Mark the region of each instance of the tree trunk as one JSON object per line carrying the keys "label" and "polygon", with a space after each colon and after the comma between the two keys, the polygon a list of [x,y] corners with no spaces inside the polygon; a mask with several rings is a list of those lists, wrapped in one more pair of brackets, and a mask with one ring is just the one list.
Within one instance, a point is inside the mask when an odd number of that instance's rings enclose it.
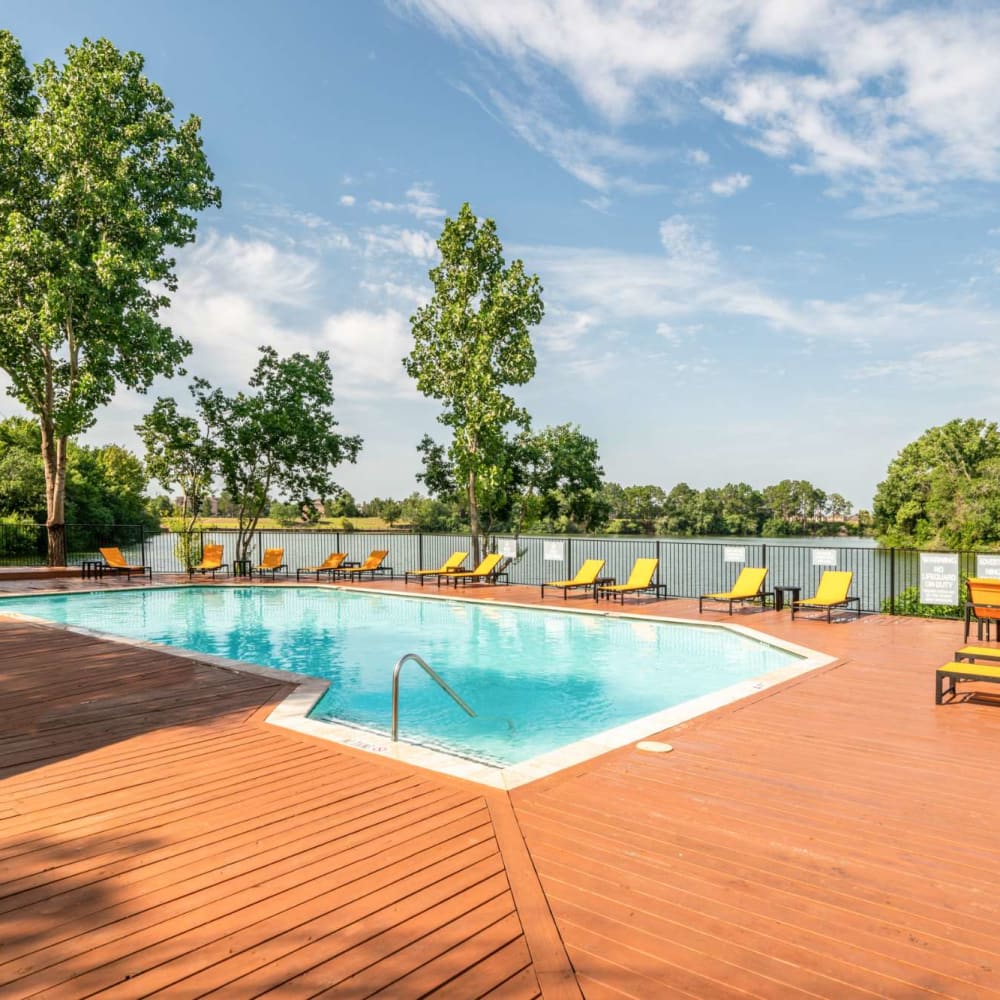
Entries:
{"label": "tree trunk", "polygon": [[42,450],[46,487],[48,550],[47,562],[49,566],[66,566],[67,556],[65,524],[65,492],[67,449],[67,440],[66,436],[56,437],[51,423],[41,420]]}
{"label": "tree trunk", "polygon": [[478,565],[481,560],[480,525],[478,506],[476,496],[476,473],[470,470],[467,483],[470,528],[474,565]]}

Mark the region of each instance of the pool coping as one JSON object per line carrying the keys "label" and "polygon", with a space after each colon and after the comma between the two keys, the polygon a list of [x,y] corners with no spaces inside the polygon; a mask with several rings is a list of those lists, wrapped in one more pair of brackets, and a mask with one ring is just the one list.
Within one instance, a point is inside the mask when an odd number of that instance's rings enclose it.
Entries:
{"label": "pool coping", "polygon": [[[345,587],[330,584],[317,589],[453,602],[537,611],[728,630],[756,642],[799,656],[802,660],[631,721],[506,767],[489,765],[440,750],[400,740],[395,742],[382,734],[339,722],[319,721],[308,716],[328,688],[330,682],[302,674],[144,640],[114,635],[76,625],[68,625],[2,609],[4,604],[25,595],[1,595],[0,615],[138,648],[156,650],[195,662],[296,685],[267,715],[266,723],[357,750],[501,790],[513,789],[622,748],[836,662],[840,658],[777,638],[737,623],[695,621],[691,619],[614,610],[543,606],[510,601],[428,593],[420,594],[359,586]],[[170,583],[156,589],[201,589],[200,585]],[[31,597],[66,596],[66,590],[32,592]],[[278,583],[284,589],[316,588],[316,584]],[[81,589],[72,593],[106,593],[120,590],[106,587],[94,591]],[[237,587],[241,584],[221,583],[222,587]]]}

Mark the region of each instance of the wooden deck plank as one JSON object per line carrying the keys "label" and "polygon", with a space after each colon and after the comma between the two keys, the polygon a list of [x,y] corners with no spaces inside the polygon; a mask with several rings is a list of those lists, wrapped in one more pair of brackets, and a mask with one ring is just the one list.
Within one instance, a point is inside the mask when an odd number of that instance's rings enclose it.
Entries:
{"label": "wooden deck plank", "polygon": [[[1000,997],[1000,797],[994,780],[1000,733],[996,698],[933,705],[933,668],[957,649],[955,623],[870,617],[831,626],[768,612],[734,616],[735,622],[839,656],[837,664],[663,733],[675,752],[655,757],[627,747],[503,795],[265,726],[261,712],[289,688],[269,680],[31,623],[0,623],[0,995],[83,995],[96,989],[116,995],[249,995],[264,990],[276,995],[497,996],[684,998],[929,996]],[[727,622],[727,615],[698,615],[692,601],[657,601],[627,611]],[[536,588],[480,589],[468,596],[539,603]]]}

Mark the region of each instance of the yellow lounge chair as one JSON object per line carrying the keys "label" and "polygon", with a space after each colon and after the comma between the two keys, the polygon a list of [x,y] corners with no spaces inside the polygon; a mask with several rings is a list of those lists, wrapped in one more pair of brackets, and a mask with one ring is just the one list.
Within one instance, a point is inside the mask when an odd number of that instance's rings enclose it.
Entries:
{"label": "yellow lounge chair", "polygon": [[635,562],[629,577],[625,584],[615,584],[595,586],[594,591],[594,597],[597,601],[600,595],[605,595],[612,599],[617,595],[623,604],[626,593],[640,593],[650,591],[659,597],[660,587],[652,581],[658,569],[659,558],[639,558]]}
{"label": "yellow lounge chair", "polygon": [[704,601],[723,602],[728,603],[729,615],[733,614],[733,603],[760,600],[763,607],[767,594],[763,589],[768,570],[763,568],[744,567],[730,590],[726,592],[699,595],[699,613],[702,613]]}
{"label": "yellow lounge chair", "polygon": [[983,624],[987,625],[985,639],[989,640],[990,623],[994,622],[1000,639],[1000,579],[990,578],[968,578],[967,583],[967,600],[964,606],[964,620],[965,624],[964,641],[968,641],[972,617],[976,618],[978,639],[983,640]]}
{"label": "yellow lounge chair", "polygon": [[827,623],[831,621],[833,609],[840,607],[850,608],[852,604],[856,606],[857,614],[860,618],[860,598],[847,596],[854,576],[852,571],[844,571],[826,570],[822,575],[816,593],[813,597],[791,602],[791,617],[793,621],[797,610],[808,609],[825,610]]}
{"label": "yellow lounge chair", "polygon": [[223,544],[211,544],[203,546],[202,562],[189,568],[189,580],[195,572],[204,573],[211,572],[214,580],[216,572],[221,569],[228,568],[228,564],[222,562],[223,550]]}
{"label": "yellow lounge chair", "polygon": [[276,573],[284,569],[286,577],[288,574],[288,567],[283,561],[284,548],[273,548],[271,549],[265,549],[261,563],[251,569],[251,577],[254,571],[262,576],[266,573],[271,573],[273,581],[276,577]]}
{"label": "yellow lounge chair", "polygon": [[347,553],[332,553],[326,557],[323,563],[316,566],[302,567],[297,569],[297,581],[300,580],[302,573],[315,573],[317,582],[321,573],[325,572],[329,574],[333,570],[338,569],[347,557]]}
{"label": "yellow lounge chair", "polygon": [[541,596],[543,599],[546,586],[562,588],[565,600],[569,590],[579,588],[595,588],[600,572],[605,567],[605,559],[589,559],[584,561],[574,578],[570,580],[554,581],[541,584]]}
{"label": "yellow lounge chair", "polygon": [[128,580],[134,574],[152,579],[152,570],[150,566],[130,565],[125,559],[119,548],[115,547],[104,547],[99,550],[106,563],[104,570],[114,573],[125,573]]}
{"label": "yellow lounge chair", "polygon": [[[425,577],[446,575],[460,571],[462,565],[469,553],[456,551],[437,569],[420,569],[405,571],[404,576],[404,583],[408,583],[409,577],[412,576],[419,581],[422,587]],[[440,578],[437,583],[440,587]]]}
{"label": "yellow lounge chair", "polygon": [[382,565],[388,554],[388,550],[373,550],[369,556],[360,566],[342,567],[331,571],[331,579],[341,578],[346,579],[354,577],[361,580],[367,572],[373,580],[376,573],[388,573],[389,577],[393,579],[393,571],[391,567],[387,567]]}
{"label": "yellow lounge chair", "polygon": [[451,573],[439,578],[439,582],[443,579],[446,584],[453,581],[457,590],[459,582],[463,584],[481,582],[491,584],[497,584],[502,576],[505,582],[509,582],[505,569],[510,560],[499,554],[487,554],[473,571]]}

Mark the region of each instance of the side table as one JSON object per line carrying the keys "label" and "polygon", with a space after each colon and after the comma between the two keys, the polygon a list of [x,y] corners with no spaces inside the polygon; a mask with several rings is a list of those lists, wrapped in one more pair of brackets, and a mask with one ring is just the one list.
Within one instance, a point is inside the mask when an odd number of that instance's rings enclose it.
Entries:
{"label": "side table", "polygon": [[233,576],[244,577],[248,577],[252,578],[252,569],[253,561],[248,559],[246,560],[232,560],[232,570]]}
{"label": "side table", "polygon": [[799,600],[802,588],[799,586],[776,586],[773,587],[774,593],[774,607],[775,611],[782,611],[785,604],[785,596],[787,593],[789,603]]}

